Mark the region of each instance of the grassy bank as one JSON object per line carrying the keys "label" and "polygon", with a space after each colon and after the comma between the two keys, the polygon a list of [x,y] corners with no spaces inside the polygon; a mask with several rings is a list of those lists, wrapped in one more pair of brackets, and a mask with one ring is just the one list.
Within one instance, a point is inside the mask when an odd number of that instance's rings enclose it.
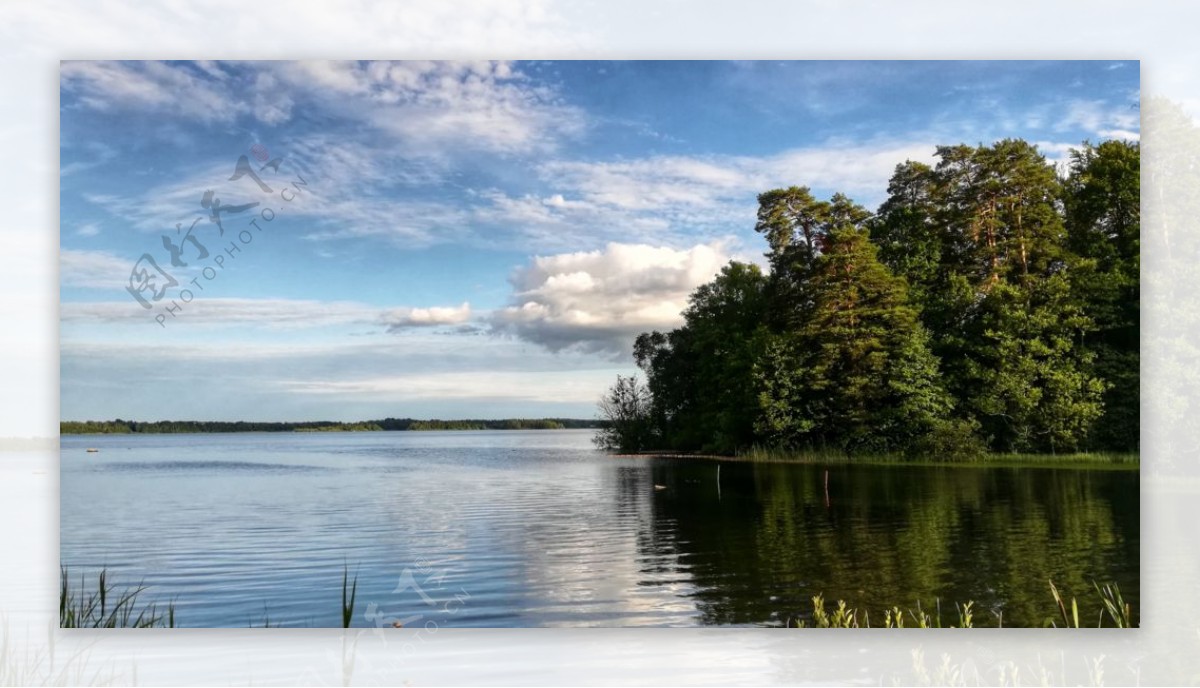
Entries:
{"label": "grassy bank", "polygon": [[935,457],[915,457],[905,454],[864,454],[848,455],[839,451],[802,451],[756,447],[734,455],[661,451],[647,451],[636,455],[672,458],[771,463],[786,463],[824,465],[887,465],[930,466],[1078,468],[1120,470],[1137,470],[1140,465],[1140,455],[1136,453],[1086,452],[1057,454],[986,453],[970,459],[956,459],[946,460]]}
{"label": "grassy bank", "polygon": [[[819,594],[812,598],[813,612],[805,619],[788,619],[786,626],[797,628],[906,628],[975,628],[978,613],[972,601],[944,605],[937,600],[932,608],[924,608],[918,603],[915,609],[901,609],[898,605],[877,611],[873,627],[870,611],[847,607],[845,600],[840,600],[831,608]],[[1117,584],[1093,584],[1095,594],[1102,605],[1094,620],[1085,618],[1080,612],[1076,597],[1066,598],[1053,582],[1048,582],[1046,627],[1084,628],[1089,627],[1132,628],[1137,627],[1132,606],[1125,602]],[[1003,613],[991,613],[996,627],[1004,627]]]}

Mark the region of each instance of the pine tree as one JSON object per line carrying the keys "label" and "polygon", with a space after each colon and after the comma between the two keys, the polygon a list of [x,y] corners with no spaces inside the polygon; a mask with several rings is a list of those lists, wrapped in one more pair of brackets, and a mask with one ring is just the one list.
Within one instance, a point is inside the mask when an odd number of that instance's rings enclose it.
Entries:
{"label": "pine tree", "polygon": [[791,445],[835,446],[849,453],[866,450],[889,451],[903,448],[914,438],[927,432],[948,412],[950,401],[937,383],[937,363],[927,347],[927,336],[907,298],[906,285],[877,260],[876,250],[865,231],[849,221],[823,235],[823,251],[813,264],[811,277],[801,284],[809,306],[798,328],[781,333],[757,369],[763,418],[759,427],[775,438]]}
{"label": "pine tree", "polygon": [[916,303],[935,343],[933,352],[941,359],[945,382],[967,423],[980,426],[995,450],[1082,447],[1090,427],[1103,410],[1096,393],[1107,385],[1094,374],[1091,355],[1083,346],[1083,335],[1094,328],[1090,314],[1072,299],[1069,279],[1080,267],[1070,251],[1059,203],[1063,189],[1054,169],[1029,142],[1006,139],[991,146],[938,147],[939,162],[933,169],[909,162],[898,167],[889,188],[890,195],[872,226],[888,265],[915,285]]}
{"label": "pine tree", "polygon": [[1085,338],[1085,345],[1095,353],[1094,371],[1109,384],[1104,399],[1105,415],[1095,423],[1091,433],[1095,445],[1126,450],[1136,449],[1139,443],[1140,265],[1140,144],[1109,140],[1098,145],[1087,144],[1073,153],[1064,198],[1069,245],[1076,258],[1072,267],[1072,285],[1082,307],[1095,323],[1095,330]]}

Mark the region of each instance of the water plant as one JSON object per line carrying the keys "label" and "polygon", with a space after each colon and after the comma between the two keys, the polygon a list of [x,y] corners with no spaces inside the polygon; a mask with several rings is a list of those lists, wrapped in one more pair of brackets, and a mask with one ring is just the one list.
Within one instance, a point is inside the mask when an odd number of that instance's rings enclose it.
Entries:
{"label": "water plant", "polygon": [[[869,612],[849,607],[845,600],[838,600],[832,611],[828,608],[822,594],[812,596],[813,609],[810,619],[789,619],[786,626],[798,628],[871,628]],[[1103,628],[1107,617],[1109,625],[1120,628],[1135,628],[1132,606],[1124,600],[1116,583],[1101,584],[1093,583],[1094,587],[1104,605],[1096,625]],[[905,610],[896,605],[884,610],[882,628],[905,628],[910,621],[915,628],[943,628],[940,600],[935,601],[935,613],[926,612],[918,599],[915,609]],[[1050,592],[1061,622],[1052,617],[1047,622],[1046,626],[1077,628],[1082,627],[1077,599],[1073,596],[1068,600],[1053,582],[1049,581]],[[958,621],[950,628],[975,628],[974,602],[969,600],[955,606]],[[995,611],[997,626],[1003,626],[1002,612]]]}
{"label": "water plant", "polygon": [[342,628],[349,628],[352,620],[355,603],[357,587],[357,572],[351,584],[348,575],[348,566],[344,567],[342,586],[342,601],[341,605],[342,613]]}
{"label": "water plant", "polygon": [[1134,628],[1132,606],[1124,601],[1117,584],[1113,582],[1102,586],[1094,583],[1097,591],[1100,595],[1106,611],[1116,627],[1121,628]]}
{"label": "water plant", "polygon": [[173,602],[161,608],[158,603],[139,604],[139,596],[147,589],[141,585],[120,589],[109,579],[107,568],[101,569],[97,577],[94,589],[89,589],[85,574],[80,573],[78,588],[72,587],[67,567],[62,567],[60,579],[60,628],[136,628],[175,627],[175,606]]}

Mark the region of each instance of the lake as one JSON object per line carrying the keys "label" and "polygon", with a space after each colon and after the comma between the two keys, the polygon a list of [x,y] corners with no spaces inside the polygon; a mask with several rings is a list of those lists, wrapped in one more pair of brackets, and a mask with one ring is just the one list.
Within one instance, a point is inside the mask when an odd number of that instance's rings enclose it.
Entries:
{"label": "lake", "polygon": [[1029,626],[1041,626],[1055,611],[1047,580],[1079,598],[1085,626],[1100,610],[1091,581],[1116,581],[1137,614],[1139,589],[1139,475],[1137,471],[1025,468],[839,466],[822,466],[609,456],[591,448],[591,431],[496,431],[64,436],[61,443],[61,560],[74,577],[106,567],[118,582],[147,585],[146,600],[175,601],[178,625],[199,627],[294,626],[339,627],[343,569],[359,577],[353,626],[443,627],[777,625],[811,613],[814,594],[870,610],[873,624],[893,605],[934,610],[940,598],[945,624],[957,620],[952,603],[974,600],[977,625]]}

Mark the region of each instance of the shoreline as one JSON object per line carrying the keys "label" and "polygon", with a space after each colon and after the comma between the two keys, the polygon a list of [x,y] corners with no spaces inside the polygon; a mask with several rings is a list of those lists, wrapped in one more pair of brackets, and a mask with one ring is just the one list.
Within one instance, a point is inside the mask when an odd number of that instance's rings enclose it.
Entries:
{"label": "shoreline", "polygon": [[975,460],[960,460],[940,461],[929,459],[910,459],[899,456],[877,455],[847,456],[833,453],[826,454],[771,452],[765,456],[743,455],[724,455],[698,452],[694,453],[667,450],[632,453],[612,454],[613,458],[654,458],[772,464],[791,464],[841,466],[933,467],[976,468],[1032,468],[1140,471],[1140,453],[1098,453],[1094,454],[1082,453],[1053,455],[1049,454],[987,454]]}

